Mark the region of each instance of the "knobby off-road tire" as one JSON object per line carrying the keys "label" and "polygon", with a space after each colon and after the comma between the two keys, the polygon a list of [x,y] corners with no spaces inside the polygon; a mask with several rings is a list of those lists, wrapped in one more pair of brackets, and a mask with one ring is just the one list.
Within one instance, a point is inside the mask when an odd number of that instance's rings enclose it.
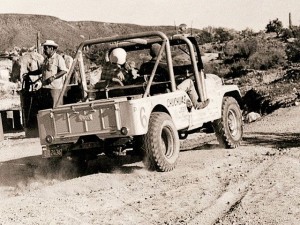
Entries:
{"label": "knobby off-road tire", "polygon": [[142,149],[145,155],[143,161],[146,167],[150,170],[156,170],[162,172],[170,171],[174,169],[176,165],[179,156],[180,146],[179,140],[178,133],[172,120],[170,116],[163,112],[153,112],[150,117],[148,131],[143,137]]}
{"label": "knobby off-road tire", "polygon": [[236,100],[232,97],[224,97],[222,105],[222,114],[220,119],[214,121],[213,124],[214,130],[219,143],[226,148],[235,148],[239,146],[241,142],[243,134],[243,130],[242,115],[240,108]]}

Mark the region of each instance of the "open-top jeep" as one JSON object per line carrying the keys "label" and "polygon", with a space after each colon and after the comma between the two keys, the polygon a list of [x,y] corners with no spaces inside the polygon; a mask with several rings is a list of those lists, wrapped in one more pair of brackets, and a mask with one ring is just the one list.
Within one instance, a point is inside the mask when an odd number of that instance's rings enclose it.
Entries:
{"label": "open-top jeep", "polygon": [[[67,76],[60,98],[70,97],[65,105],[57,105],[52,109],[40,110],[38,114],[38,125],[43,157],[48,158],[71,156],[80,158],[82,162],[104,153],[110,156],[116,154],[122,155],[126,153],[137,154],[143,157],[146,167],[160,171],[169,171],[174,169],[179,155],[180,147],[179,139],[184,139],[191,133],[199,132],[204,127],[213,129],[220,144],[227,148],[235,148],[240,144],[242,137],[242,117],[240,108],[241,98],[237,85],[224,85],[221,78],[212,74],[204,74],[200,51],[195,38],[179,34],[169,37],[161,32],[144,32],[130,35],[96,39],[83,41],[78,48],[74,61]],[[99,55],[104,55],[116,48],[122,48],[127,51],[127,62],[134,61],[138,70],[142,63],[146,61],[150,48],[153,43],[159,43],[161,47],[153,68],[149,73],[142,76],[138,76],[134,82],[125,85],[118,81],[113,85],[105,80],[100,80],[93,83],[91,78],[87,76],[86,70],[87,52],[99,53]],[[192,104],[188,93],[177,88],[178,84],[188,78],[193,80],[202,108],[197,110]],[[72,100],[72,86],[70,79],[75,70],[80,76],[81,80],[79,92],[80,96]],[[157,69],[161,61],[165,62],[167,74],[157,74]]]}

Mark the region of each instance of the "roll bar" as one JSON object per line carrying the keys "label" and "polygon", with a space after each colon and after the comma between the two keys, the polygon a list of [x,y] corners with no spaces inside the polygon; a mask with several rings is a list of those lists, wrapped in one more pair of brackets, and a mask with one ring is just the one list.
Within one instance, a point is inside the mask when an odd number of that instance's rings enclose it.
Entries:
{"label": "roll bar", "polygon": [[[81,43],[77,49],[74,60],[68,73],[58,100],[53,107],[56,108],[63,97],[64,92],[65,92],[70,81],[71,75],[73,72],[77,63],[79,64],[79,68],[81,76],[83,91],[83,96],[86,96],[87,86],[82,53],[85,47],[91,45],[109,43],[113,47],[119,47],[133,45],[133,43],[146,44],[158,42],[162,42],[162,46],[160,50],[158,58],[155,63],[155,68],[150,76],[149,81],[146,88],[145,93],[143,97],[149,96],[151,84],[155,74],[154,73],[159,63],[163,50],[165,48],[167,63],[171,85],[171,90],[174,91],[176,90],[176,86],[174,74],[171,54],[170,41],[168,37],[163,32],[157,31],[153,31],[149,32],[144,32],[126,35],[122,35],[113,37],[109,37],[86,40]],[[176,35],[171,39],[179,39],[183,40],[188,45],[194,70],[195,71],[196,83],[197,89],[200,96],[201,101],[205,101],[207,99],[205,87],[204,82],[204,78],[203,71],[198,72],[197,61],[193,49],[193,45],[187,37]],[[121,43],[117,43],[121,41]],[[128,42],[126,45],[126,41]]]}

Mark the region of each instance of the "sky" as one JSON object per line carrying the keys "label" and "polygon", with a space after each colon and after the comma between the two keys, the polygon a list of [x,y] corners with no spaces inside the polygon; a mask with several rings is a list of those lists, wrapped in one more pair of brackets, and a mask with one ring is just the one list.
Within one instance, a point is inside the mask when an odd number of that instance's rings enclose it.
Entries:
{"label": "sky", "polygon": [[115,23],[128,23],[140,25],[178,25],[184,23],[191,27],[201,29],[209,26],[231,28],[238,30],[242,30],[249,28],[255,31],[264,30],[267,24],[272,20],[277,18],[282,22],[284,27],[288,27],[289,23],[289,13],[291,13],[293,25],[300,26],[300,0],[1,0],[0,5],[0,13],[36,14],[54,16],[67,21],[93,21]]}

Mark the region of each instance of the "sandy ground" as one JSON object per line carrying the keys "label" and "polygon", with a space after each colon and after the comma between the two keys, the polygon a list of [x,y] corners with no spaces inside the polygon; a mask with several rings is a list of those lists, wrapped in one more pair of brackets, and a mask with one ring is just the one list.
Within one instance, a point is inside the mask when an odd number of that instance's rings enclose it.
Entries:
{"label": "sandy ground", "polygon": [[65,166],[58,171],[54,171],[47,166],[41,156],[41,151],[38,139],[22,139],[22,134],[6,135],[6,140],[0,143],[0,196],[1,200],[0,211],[0,224],[135,224],[231,224],[281,224],[293,225],[300,224],[300,126],[300,106],[295,106],[290,108],[280,109],[256,122],[245,125],[245,133],[243,143],[239,148],[231,150],[220,148],[214,138],[208,143],[192,149],[186,149],[188,141],[195,145],[195,139],[188,139],[183,145],[178,164],[175,170],[166,173],[152,172],[145,170],[143,164],[134,158],[126,157],[116,160],[109,159],[104,156],[89,163],[88,174],[84,176],[78,176],[73,168]]}

